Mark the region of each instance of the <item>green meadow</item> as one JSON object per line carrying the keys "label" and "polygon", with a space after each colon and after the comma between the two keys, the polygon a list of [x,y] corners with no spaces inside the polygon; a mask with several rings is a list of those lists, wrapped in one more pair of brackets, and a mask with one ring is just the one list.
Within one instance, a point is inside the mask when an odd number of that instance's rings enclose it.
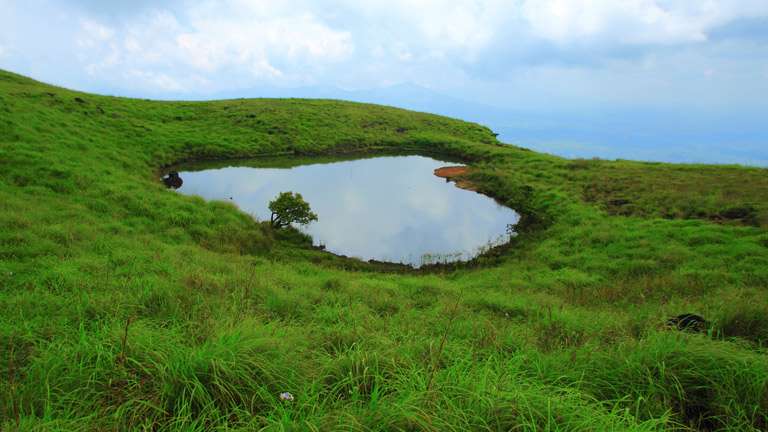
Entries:
{"label": "green meadow", "polygon": [[[380,106],[330,100],[246,99],[206,102],[163,102],[92,95],[54,87],[0,70],[0,430],[311,431],[768,431],[768,170],[743,167],[565,159],[498,142],[488,127],[433,115]],[[275,230],[224,202],[209,202],[167,190],[159,180],[164,168],[178,163],[275,156],[303,161],[332,157],[364,157],[391,152],[436,155],[470,164],[469,180],[480,191],[522,213],[518,236],[469,264],[411,270],[338,257],[310,247],[304,237],[290,230]],[[664,325],[669,317],[692,312],[708,319],[706,332],[679,331]],[[281,400],[280,392],[291,392],[293,401]]]}

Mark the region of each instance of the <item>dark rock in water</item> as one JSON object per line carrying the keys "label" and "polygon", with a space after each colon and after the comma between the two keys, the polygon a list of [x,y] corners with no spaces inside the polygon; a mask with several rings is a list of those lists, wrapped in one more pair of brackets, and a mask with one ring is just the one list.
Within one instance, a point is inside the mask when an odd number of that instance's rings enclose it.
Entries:
{"label": "dark rock in water", "polygon": [[698,315],[685,313],[687,314],[682,314],[667,320],[667,326],[678,330],[685,331],[702,332],[706,330],[708,326],[708,322],[702,317]]}
{"label": "dark rock in water", "polygon": [[163,183],[169,188],[177,189],[182,186],[183,182],[178,173],[178,172],[173,171],[166,176],[162,178]]}

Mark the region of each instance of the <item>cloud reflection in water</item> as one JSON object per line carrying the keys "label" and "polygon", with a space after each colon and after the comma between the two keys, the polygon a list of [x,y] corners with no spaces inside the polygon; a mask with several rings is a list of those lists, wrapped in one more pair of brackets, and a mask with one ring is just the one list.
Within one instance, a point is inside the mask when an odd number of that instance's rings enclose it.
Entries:
{"label": "cloud reflection in water", "polygon": [[270,215],[267,205],[280,191],[300,192],[318,216],[320,220],[300,229],[311,235],[315,244],[325,244],[328,251],[355,257],[420,265],[424,254],[443,256],[462,252],[462,260],[473,257],[477,249],[505,235],[507,225],[518,222],[518,214],[483,195],[460,189],[433,175],[434,169],[450,164],[421,156],[393,156],[282,168],[229,167],[209,170],[180,172],[184,182],[180,192],[214,200],[233,200],[241,210],[254,215],[260,220],[268,220]]}

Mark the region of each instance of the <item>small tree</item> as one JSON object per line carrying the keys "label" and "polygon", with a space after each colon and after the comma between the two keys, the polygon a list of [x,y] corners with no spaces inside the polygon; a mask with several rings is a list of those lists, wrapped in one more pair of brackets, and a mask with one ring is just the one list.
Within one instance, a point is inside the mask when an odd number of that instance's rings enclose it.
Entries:
{"label": "small tree", "polygon": [[316,214],[312,212],[310,206],[303,198],[301,194],[290,192],[281,192],[276,199],[270,202],[268,206],[271,212],[271,223],[273,227],[280,228],[288,226],[292,223],[307,224],[318,219]]}

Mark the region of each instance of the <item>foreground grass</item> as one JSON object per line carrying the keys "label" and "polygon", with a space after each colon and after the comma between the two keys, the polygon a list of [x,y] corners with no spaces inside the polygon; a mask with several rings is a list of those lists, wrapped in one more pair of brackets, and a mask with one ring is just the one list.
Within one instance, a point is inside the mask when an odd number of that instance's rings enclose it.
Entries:
{"label": "foreground grass", "polygon": [[[446,118],[383,107],[334,101],[282,100],[238,100],[200,103],[154,102],[87,95],[48,86],[0,71],[0,430],[528,430],[535,431],[768,430],[768,250],[766,169],[566,160],[499,144],[487,128]],[[525,218],[515,245],[478,261],[477,267],[435,269],[429,273],[392,273],[309,249],[240,213],[234,206],[166,192],[157,180],[160,167],[181,161],[271,155],[317,156],[405,150],[453,157],[473,164],[472,180],[480,190],[521,211]],[[707,335],[664,330],[665,318],[685,312],[699,313],[712,322]],[[278,400],[284,390],[296,396],[292,403]]]}

